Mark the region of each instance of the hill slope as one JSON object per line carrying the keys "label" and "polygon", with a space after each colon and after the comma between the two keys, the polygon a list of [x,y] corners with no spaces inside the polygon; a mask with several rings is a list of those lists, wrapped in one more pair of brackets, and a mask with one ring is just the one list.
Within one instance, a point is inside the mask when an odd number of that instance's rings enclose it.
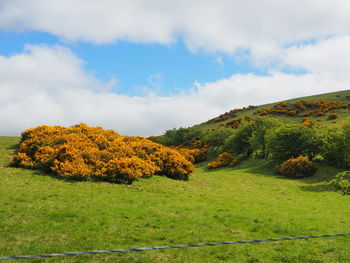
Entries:
{"label": "hill slope", "polygon": [[[225,113],[204,123],[195,126],[205,129],[210,129],[220,127],[220,126],[233,127],[242,120],[248,120],[257,116],[261,115],[273,117],[280,119],[285,122],[292,123],[300,123],[305,117],[309,118],[312,122],[322,125],[332,125],[341,122],[350,116],[350,90],[344,90],[346,91],[341,91],[310,96],[291,99],[274,103],[257,106],[249,106],[242,109],[236,109]],[[307,116],[312,110],[321,112],[321,114],[310,114]],[[336,114],[335,119],[329,116],[330,113]],[[264,114],[264,108],[266,112],[273,111],[269,114]],[[286,112],[281,112],[286,109]],[[292,112],[293,110],[298,112]]]}

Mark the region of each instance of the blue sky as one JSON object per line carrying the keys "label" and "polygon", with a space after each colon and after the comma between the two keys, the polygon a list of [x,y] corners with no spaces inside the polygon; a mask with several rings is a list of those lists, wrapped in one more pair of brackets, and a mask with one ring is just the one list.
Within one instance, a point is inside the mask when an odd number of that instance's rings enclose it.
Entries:
{"label": "blue sky", "polygon": [[123,134],[148,136],[161,134],[168,129],[191,126],[205,121],[232,109],[250,105],[259,105],[291,98],[348,89],[350,85],[350,2],[346,0],[307,0],[285,1],[276,0],[218,1],[206,0],[178,1],[156,0],[149,1],[137,0],[59,0],[0,0],[0,113],[0,135],[17,135],[25,129],[43,124],[69,126],[80,122],[115,129]]}
{"label": "blue sky", "polygon": [[54,35],[47,33],[35,31],[28,31],[19,33],[0,31],[0,55],[5,56],[9,56],[23,52],[24,47],[28,44],[35,45],[57,45],[64,46],[72,50],[78,57],[84,61],[84,66],[85,70],[102,80],[107,81],[113,78],[117,78],[118,84],[111,90],[117,93],[126,94],[132,96],[144,96],[145,92],[143,88],[145,86],[156,91],[159,95],[166,96],[178,93],[181,90],[187,90],[193,88],[194,82],[211,82],[228,77],[234,74],[240,74],[253,73],[259,75],[265,75],[268,68],[252,66],[249,60],[249,53],[246,51],[238,51],[233,55],[220,52],[210,52],[201,50],[192,52],[179,40],[169,45],[154,44],[137,44],[124,41],[99,45],[83,42],[82,41],[74,42],[65,41]]}

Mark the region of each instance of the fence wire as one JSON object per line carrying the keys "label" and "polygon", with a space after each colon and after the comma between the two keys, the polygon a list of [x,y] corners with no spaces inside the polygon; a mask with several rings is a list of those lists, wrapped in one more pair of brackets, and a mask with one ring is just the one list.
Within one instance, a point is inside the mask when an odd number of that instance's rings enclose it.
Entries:
{"label": "fence wire", "polygon": [[343,234],[338,234],[316,235],[310,236],[288,237],[278,238],[262,239],[252,240],[230,241],[218,242],[208,243],[190,244],[178,245],[156,246],[151,247],[129,248],[125,249],[105,250],[86,251],[78,252],[57,253],[49,254],[26,255],[20,256],[14,256],[0,257],[0,260],[13,260],[22,259],[45,258],[55,257],[72,256],[81,255],[96,254],[111,253],[132,252],[153,250],[170,249],[176,248],[199,247],[225,245],[240,244],[253,243],[268,242],[279,241],[296,240],[303,239],[322,238],[329,237],[350,236],[350,233],[345,233]]}

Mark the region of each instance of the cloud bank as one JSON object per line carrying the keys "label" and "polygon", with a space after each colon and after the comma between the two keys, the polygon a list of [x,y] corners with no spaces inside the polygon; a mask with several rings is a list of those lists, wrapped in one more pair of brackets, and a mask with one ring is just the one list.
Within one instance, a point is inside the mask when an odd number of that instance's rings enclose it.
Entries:
{"label": "cloud bank", "polygon": [[[350,77],[350,2],[346,0],[319,1],[315,0],[292,1],[282,0],[248,1],[228,0],[217,1],[205,0],[179,1],[159,0],[59,0],[0,0],[0,30],[21,32],[34,30],[47,32],[60,37],[65,41],[82,41],[97,44],[121,42],[170,44],[182,40],[191,51],[204,50],[212,53],[217,59],[213,62],[222,65],[221,57],[247,51],[252,64],[270,70],[266,76],[251,74],[234,74],[228,78],[209,83],[194,82],[191,90],[167,97],[156,95],[162,84],[162,75],[150,76],[143,89],[149,93],[143,97],[133,97],[111,92],[111,87],[117,83],[117,78],[106,82],[84,70],[84,62],[69,49],[61,46],[27,45],[23,52],[8,56],[0,56],[0,135],[16,135],[26,128],[43,124],[71,125],[81,122],[115,129],[124,134],[135,135],[150,135],[159,134],[174,127],[187,126],[202,122],[235,107],[266,103],[305,95],[349,89]],[[303,74],[294,74],[289,72],[303,72]]]}
{"label": "cloud bank", "polygon": [[[194,83],[192,90],[168,97],[159,96],[155,93],[150,93],[144,97],[132,97],[108,91],[117,81],[104,82],[83,70],[84,61],[80,60],[71,50],[60,46],[30,45],[21,53],[5,57],[0,55],[0,135],[18,135],[20,131],[35,126],[43,124],[58,125],[71,125],[81,122],[115,129],[123,134],[148,136],[160,134],[166,130],[175,127],[184,127],[206,121],[210,118],[236,107],[266,103],[288,98],[340,90],[349,89],[350,77],[349,73],[350,36],[342,36],[328,39],[318,43],[300,46],[293,46],[285,50],[280,56],[280,67],[295,67],[304,69],[308,72],[304,74],[290,74],[279,71],[272,71],[266,76],[236,74],[228,78],[209,83]],[[337,61],[332,63],[332,58]]]}
{"label": "cloud bank", "polygon": [[330,1],[306,0],[295,1],[281,0],[267,0],[263,1],[249,0],[244,1],[236,0],[223,0],[219,1],[205,0],[179,0],[175,1],[165,0],[73,0],[13,0],[9,1],[0,1],[0,29],[12,31],[37,30],[51,33],[69,41],[85,41],[99,44],[110,43],[120,40],[138,43],[151,43],[170,44],[180,38],[185,42],[190,49],[201,49],[231,53],[239,49],[250,49],[256,57],[274,55],[284,44],[323,37],[349,33],[350,17],[350,2],[346,0],[334,0]]}

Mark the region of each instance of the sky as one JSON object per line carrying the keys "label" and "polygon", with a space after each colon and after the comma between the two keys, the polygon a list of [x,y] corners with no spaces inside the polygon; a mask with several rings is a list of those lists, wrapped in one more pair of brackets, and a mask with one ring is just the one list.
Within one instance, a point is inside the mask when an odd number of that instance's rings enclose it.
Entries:
{"label": "sky", "polygon": [[0,135],[19,135],[23,130],[43,124],[68,126],[83,122],[88,124],[116,130],[124,135],[159,135],[172,128],[186,127],[203,122],[234,108],[268,103],[290,98],[342,90],[350,89],[350,2],[346,0],[245,0],[193,0],[189,1],[151,0],[0,0]]}

